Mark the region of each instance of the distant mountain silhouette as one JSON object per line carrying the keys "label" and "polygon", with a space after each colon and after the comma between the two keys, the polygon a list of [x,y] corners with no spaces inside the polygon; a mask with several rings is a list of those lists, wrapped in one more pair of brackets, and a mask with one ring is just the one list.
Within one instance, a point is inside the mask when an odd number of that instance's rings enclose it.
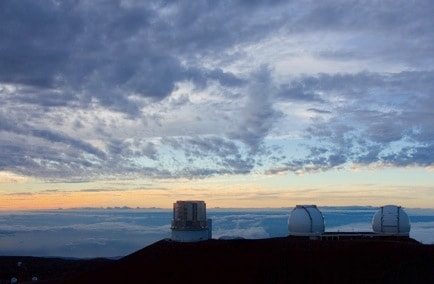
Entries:
{"label": "distant mountain silhouette", "polygon": [[169,240],[162,240],[123,258],[112,262],[93,271],[88,271],[68,279],[63,279],[63,283],[434,283],[434,246],[421,244],[410,238],[326,240],[312,240],[294,237],[249,240],[245,239],[221,240],[210,240],[194,243],[182,243]]}

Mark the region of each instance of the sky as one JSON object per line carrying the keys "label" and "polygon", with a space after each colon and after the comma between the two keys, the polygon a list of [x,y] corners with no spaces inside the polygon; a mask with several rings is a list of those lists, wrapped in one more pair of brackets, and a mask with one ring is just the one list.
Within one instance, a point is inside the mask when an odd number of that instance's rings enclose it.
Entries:
{"label": "sky", "polygon": [[341,205],[374,205],[396,204],[407,207],[433,208],[434,204],[434,50],[434,2],[428,1],[205,1],[64,0],[22,1],[0,0],[0,210],[21,210],[117,206],[170,208],[174,201],[182,199],[204,199],[209,207],[283,207],[298,204]]}

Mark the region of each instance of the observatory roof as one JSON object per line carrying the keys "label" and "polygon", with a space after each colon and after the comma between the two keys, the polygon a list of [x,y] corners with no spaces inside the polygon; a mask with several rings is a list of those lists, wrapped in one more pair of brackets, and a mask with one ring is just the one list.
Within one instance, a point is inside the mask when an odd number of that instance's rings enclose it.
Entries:
{"label": "observatory roof", "polygon": [[374,216],[372,222],[372,227],[374,232],[377,233],[395,235],[408,235],[411,227],[409,217],[401,206],[391,205],[386,205],[381,207],[380,207]]}
{"label": "observatory roof", "polygon": [[324,219],[322,214],[316,205],[297,205],[292,211],[289,217],[288,222],[288,228],[290,235],[306,236],[310,236],[319,235],[323,233],[325,228],[324,223]]}

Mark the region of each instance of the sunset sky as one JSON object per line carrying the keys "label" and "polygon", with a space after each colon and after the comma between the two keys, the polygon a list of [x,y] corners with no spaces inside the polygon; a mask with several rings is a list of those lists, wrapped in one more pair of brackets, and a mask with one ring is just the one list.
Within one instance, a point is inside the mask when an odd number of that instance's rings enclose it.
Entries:
{"label": "sunset sky", "polygon": [[136,1],[132,0],[82,1],[28,1],[2,0],[0,4],[0,210],[123,206],[171,208],[173,202],[180,199],[204,199],[209,207],[289,207],[298,204],[338,205],[374,205],[396,204],[407,207],[434,208],[434,1]]}

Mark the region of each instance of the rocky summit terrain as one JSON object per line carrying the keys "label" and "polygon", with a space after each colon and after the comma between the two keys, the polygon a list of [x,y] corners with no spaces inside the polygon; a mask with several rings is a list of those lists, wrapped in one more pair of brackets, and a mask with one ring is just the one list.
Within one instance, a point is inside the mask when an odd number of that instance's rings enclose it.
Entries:
{"label": "rocky summit terrain", "polygon": [[[48,263],[46,259],[40,259],[39,282],[50,283],[291,283],[434,283],[434,245],[425,245],[409,238],[373,239],[369,238],[336,240],[312,240],[294,237],[249,240],[243,239],[219,240],[211,240],[194,243],[182,243],[169,240],[162,240],[118,260],[104,260],[100,259],[67,261],[58,259],[57,263]],[[4,273],[1,269],[0,279],[10,279],[11,274]],[[28,263],[28,269],[33,269],[33,264]],[[45,260],[47,273],[43,273]],[[6,265],[1,263],[0,269]],[[34,259],[36,265],[38,261]]]}

